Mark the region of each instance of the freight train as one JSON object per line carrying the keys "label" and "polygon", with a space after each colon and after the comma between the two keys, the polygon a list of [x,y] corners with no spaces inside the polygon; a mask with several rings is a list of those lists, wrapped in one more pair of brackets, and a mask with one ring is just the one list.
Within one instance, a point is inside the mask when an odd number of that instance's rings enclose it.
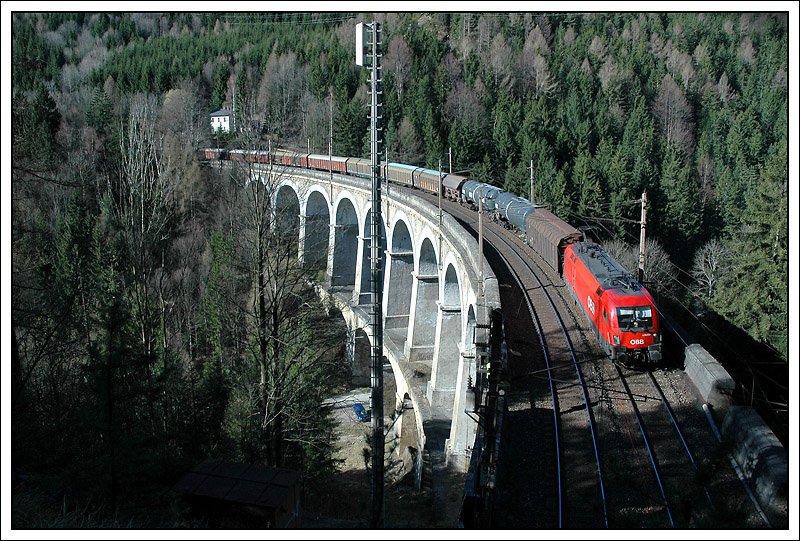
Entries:
{"label": "freight train", "polygon": [[[598,244],[585,238],[583,233],[541,206],[485,182],[449,173],[440,173],[436,170],[384,161],[380,163],[381,176],[389,182],[435,194],[440,193],[445,198],[476,207],[480,204],[485,211],[508,227],[514,227],[524,233],[526,242],[562,277],[575,303],[579,305],[590,323],[599,342],[612,360],[629,365],[646,365],[661,361],[661,336],[659,320],[654,300],[650,293]],[[281,149],[252,151],[210,148],[200,151],[204,160],[226,160],[289,166],[369,178],[372,172],[370,159],[302,153]]]}

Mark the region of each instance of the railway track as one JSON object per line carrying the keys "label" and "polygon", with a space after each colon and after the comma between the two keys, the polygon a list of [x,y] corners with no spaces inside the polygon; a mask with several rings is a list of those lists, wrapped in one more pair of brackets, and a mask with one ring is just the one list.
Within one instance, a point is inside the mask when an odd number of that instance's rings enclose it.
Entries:
{"label": "railway track", "polygon": [[[591,359],[592,383],[586,386],[594,391],[598,414],[601,418],[603,460],[598,469],[607,468],[608,498],[604,503],[608,509],[605,519],[605,527],[689,527],[698,513],[709,513],[697,496],[704,494],[706,506],[713,507],[708,490],[698,484],[698,466],[674,413],[653,372],[649,371],[631,371],[609,361],[585,327],[580,330],[586,358]],[[557,282],[560,281],[530,248],[524,243],[521,247],[537,268],[529,267],[533,273],[541,272]],[[562,297],[563,303],[569,306],[572,296]],[[600,408],[601,404],[612,405],[612,408]]]}
{"label": "railway track", "polygon": [[[721,471],[718,459],[711,472],[720,478],[709,483],[707,466],[696,459],[679,426],[688,420],[693,431],[698,428],[697,411],[690,411],[693,401],[680,401],[684,411],[675,412],[653,373],[635,374],[609,362],[579,310],[572,310],[573,297],[566,298],[563,280],[528,245],[497,224],[486,223],[486,255],[498,278],[509,350],[505,443],[500,466],[498,501],[495,526],[514,528],[681,527],[733,527],[734,522],[724,519],[715,525],[720,492],[730,501],[730,495],[717,487],[730,487],[732,476]],[[447,201],[446,210],[475,234],[478,213]],[[707,462],[717,452],[713,437],[696,436],[693,444],[703,449]],[[667,381],[677,396],[685,395],[686,384],[677,377]],[[406,190],[436,205],[437,196],[394,185],[391,189]],[[745,510],[735,519],[750,526],[762,526]],[[707,425],[698,432],[710,433]]]}
{"label": "railway track", "polygon": [[[536,328],[544,364],[541,370],[533,366],[533,373],[512,376],[512,390],[509,399],[511,405],[516,394],[522,398],[523,409],[527,395],[537,386],[525,381],[531,377],[547,381],[551,398],[555,447],[556,481],[558,492],[555,515],[556,527],[587,528],[608,527],[608,519],[605,490],[596,424],[592,404],[579,357],[570,335],[575,330],[570,325],[571,321],[562,316],[553,298],[557,284],[546,277],[540,277],[527,258],[502,235],[489,234],[489,238],[505,261],[515,268],[528,269],[528,273],[515,273],[520,289],[526,293],[522,297],[530,310]],[[516,470],[507,482],[516,479]],[[518,259],[512,264],[512,258]]]}
{"label": "railway track", "polygon": [[[564,294],[564,283],[532,249],[498,224],[484,223],[485,253],[499,280],[509,348],[510,386],[506,395],[508,402],[497,505],[503,512],[497,515],[495,526],[507,528],[687,528],[711,524],[719,510],[713,502],[724,498],[720,489],[712,501],[707,468],[697,459],[680,423],[692,418],[691,430],[697,427],[696,415],[675,412],[661,386],[665,385],[674,392],[683,385],[671,371],[631,371],[609,362],[583,320],[571,310],[572,297]],[[471,231],[477,231],[477,213],[447,201],[445,209]],[[717,486],[735,486],[728,475]]]}
{"label": "railway track", "polygon": [[[519,528],[606,527],[607,523],[598,436],[581,366],[582,354],[575,351],[570,334],[576,332],[570,318],[565,320],[557,307],[552,290],[559,285],[550,276],[539,278],[524,254],[504,237],[509,233],[495,223],[485,228],[487,259],[503,261],[502,265],[493,266],[501,284],[501,300],[504,310],[509,351],[509,373],[510,387],[506,394],[508,412],[505,422],[504,463],[512,465],[499,473],[504,487],[499,498],[514,496],[515,502],[499,502],[509,512],[497,517],[497,526]],[[476,213],[454,205],[448,209],[456,218],[476,230]],[[532,335],[530,328],[538,331]]]}

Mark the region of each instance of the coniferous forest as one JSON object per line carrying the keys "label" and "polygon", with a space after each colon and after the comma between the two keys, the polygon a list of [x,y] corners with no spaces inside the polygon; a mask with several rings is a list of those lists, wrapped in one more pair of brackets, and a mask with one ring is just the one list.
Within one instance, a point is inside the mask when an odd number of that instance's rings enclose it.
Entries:
{"label": "coniferous forest", "polygon": [[[530,198],[530,167],[533,162],[535,200],[576,226],[589,226],[623,263],[638,254],[640,198],[647,191],[648,283],[663,301],[686,312],[697,327],[725,322],[786,359],[788,351],[788,17],[786,13],[300,13],[13,13],[11,14],[12,151],[11,178],[12,449],[16,527],[180,527],[188,524],[169,494],[170,475],[208,456],[300,469],[308,483],[333,471],[328,413],[317,405],[340,385],[347,331],[330,317],[277,233],[271,232],[264,194],[241,174],[223,175],[202,165],[196,150],[208,146],[270,145],[327,153],[331,121],[333,155],[369,156],[367,71],[354,64],[356,22],[382,21],[385,140],[388,160],[436,168],[452,148],[452,169]],[[234,109],[241,132],[212,134],[208,115],[219,108]]]}

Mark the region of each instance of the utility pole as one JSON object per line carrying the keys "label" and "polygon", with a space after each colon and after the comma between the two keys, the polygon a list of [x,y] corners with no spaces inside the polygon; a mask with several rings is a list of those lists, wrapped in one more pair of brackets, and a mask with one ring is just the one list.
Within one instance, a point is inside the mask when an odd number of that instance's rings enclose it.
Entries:
{"label": "utility pole", "polygon": [[438,208],[439,228],[441,234],[442,218],[442,177],[441,160],[439,160],[438,165]]}
{"label": "utility pole", "polygon": [[641,219],[639,259],[638,276],[638,280],[641,284],[644,280],[645,256],[645,240],[646,218],[646,206],[647,200],[646,191],[644,191],[641,200]]}
{"label": "utility pole", "polygon": [[448,170],[448,174],[452,174],[452,147],[449,147],[448,152],[448,166],[449,164]]}
{"label": "utility pole", "polygon": [[535,199],[534,198],[535,194],[534,189],[534,177],[533,160],[531,160],[530,165],[530,201],[533,205],[535,203]]}
{"label": "utility pole", "polygon": [[[441,160],[439,160],[438,177],[438,242],[439,254],[443,253],[442,252],[442,227],[443,223],[442,200],[442,173]],[[441,271],[442,265],[442,259],[440,255],[439,260],[439,268]]]}
{"label": "utility pole", "polygon": [[483,300],[484,292],[483,261],[483,198],[482,194],[479,198],[479,207],[478,209],[479,213],[478,217],[479,225],[478,229],[479,237],[478,271],[479,293],[479,297]]}
{"label": "utility pole", "polygon": [[332,86],[329,90],[330,112],[330,119],[329,142],[329,159],[330,185],[330,189],[331,201],[333,201],[333,184],[332,161],[332,147],[333,125],[333,105]]}
{"label": "utility pole", "polygon": [[371,426],[372,430],[371,461],[372,472],[371,481],[371,527],[382,528],[384,523],[384,447],[383,344],[382,311],[383,279],[380,265],[381,227],[381,191],[379,159],[382,147],[380,48],[380,24],[374,20],[371,24],[358,23],[356,27],[356,64],[363,67],[366,56],[371,57],[371,166],[372,170],[371,233],[371,320],[372,340],[371,363]]}

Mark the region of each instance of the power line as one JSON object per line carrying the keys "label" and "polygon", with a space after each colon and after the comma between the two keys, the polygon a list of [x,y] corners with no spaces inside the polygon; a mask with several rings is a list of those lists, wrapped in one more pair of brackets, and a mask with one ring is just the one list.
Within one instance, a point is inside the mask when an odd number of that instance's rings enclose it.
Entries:
{"label": "power line", "polygon": [[238,24],[281,25],[307,26],[332,23],[340,23],[355,19],[355,14],[350,14],[324,18],[316,18],[312,15],[310,19],[300,18],[309,13],[305,12],[293,12],[288,14],[290,17],[299,16],[295,19],[271,19],[266,18],[278,15],[287,15],[284,13],[257,13],[259,12],[249,13],[236,12],[223,15],[222,20]]}

